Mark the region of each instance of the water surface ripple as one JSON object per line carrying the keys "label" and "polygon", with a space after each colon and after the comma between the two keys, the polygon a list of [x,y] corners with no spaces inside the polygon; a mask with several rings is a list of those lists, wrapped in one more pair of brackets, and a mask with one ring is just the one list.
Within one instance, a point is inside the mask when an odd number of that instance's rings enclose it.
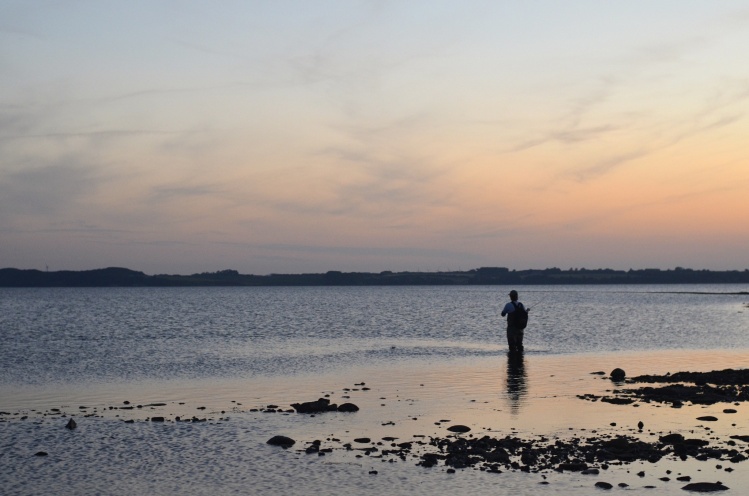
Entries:
{"label": "water surface ripple", "polygon": [[[505,353],[504,324],[498,313],[506,300],[506,287],[350,287],[292,288],[84,288],[0,289],[0,383],[46,384],[58,381],[122,381],[171,378],[249,377],[312,373],[353,365],[387,363],[416,359],[437,360]],[[694,294],[700,292],[735,293],[749,289],[745,286],[714,286],[551,286],[519,288],[522,300],[531,307],[531,322],[525,338],[528,354],[555,354],[644,350],[746,348],[749,324],[746,294]]]}

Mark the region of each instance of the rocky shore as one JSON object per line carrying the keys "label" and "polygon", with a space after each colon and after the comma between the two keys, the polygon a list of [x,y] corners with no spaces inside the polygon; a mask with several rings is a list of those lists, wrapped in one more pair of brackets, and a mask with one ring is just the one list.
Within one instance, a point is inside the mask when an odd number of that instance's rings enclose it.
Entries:
{"label": "rocky shore", "polygon": [[[591,373],[611,385],[606,394],[579,393],[573,401],[602,404],[611,403],[610,408],[640,408],[670,407],[657,412],[663,418],[673,407],[683,414],[694,410],[694,425],[664,428],[658,417],[643,416],[649,425],[642,421],[626,426],[611,422],[604,427],[581,428],[564,432],[501,433],[445,418],[433,422],[432,433],[404,435],[408,428],[400,425],[400,435],[380,435],[380,430],[395,423],[372,409],[383,406],[394,397],[373,397],[373,390],[385,393],[362,382],[334,391],[325,392],[319,399],[300,398],[246,407],[238,400],[221,409],[180,403],[123,401],[117,405],[99,406],[57,407],[43,410],[0,412],[0,422],[30,421],[35,423],[60,420],[60,428],[75,432],[86,419],[107,418],[127,423],[196,423],[208,425],[232,421],[235,416],[257,415],[257,423],[268,414],[278,418],[279,431],[266,439],[267,444],[297,453],[302,457],[335,457],[362,461],[369,475],[376,477],[381,470],[375,464],[412,464],[420,470],[459,475],[461,471],[472,470],[485,473],[487,478],[506,473],[537,475],[531,483],[552,484],[563,474],[576,474],[590,481],[589,486],[604,490],[614,488],[655,487],[652,483],[643,485],[637,482],[658,475],[657,483],[678,485],[685,490],[699,492],[730,490],[719,475],[745,469],[749,451],[749,437],[741,424],[742,410],[749,398],[749,371],[727,369],[710,372],[681,372],[670,374],[627,377],[623,370]],[[282,428],[290,423],[283,416],[304,420],[302,425],[339,425],[338,431],[325,436],[306,436],[298,429],[291,435]],[[363,435],[349,430],[360,415],[369,415],[380,423]],[[714,469],[709,476],[700,470],[694,470],[693,462],[707,462]],[[717,405],[722,413],[704,416],[696,410]],[[621,481],[621,473],[630,471],[634,466],[632,478]],[[724,426],[720,433],[710,427],[720,420]],[[41,460],[48,456],[47,450],[34,453]],[[410,404],[410,399],[397,397],[397,401]],[[672,468],[684,463],[682,470]]]}
{"label": "rocky shore", "polygon": [[[404,441],[389,436],[377,441],[365,438],[343,443],[337,438],[307,441],[300,451],[310,454],[324,455],[338,449],[356,452],[356,457],[367,457],[391,463],[416,459],[416,465],[427,468],[444,466],[449,474],[462,469],[473,469],[498,474],[507,471],[545,474],[544,479],[554,473],[577,472],[583,475],[599,476],[613,467],[628,465],[638,461],[656,464],[663,459],[680,460],[714,461],[717,468],[729,473],[735,471],[734,466],[749,459],[749,436],[733,435],[726,438],[686,436],[680,432],[649,432],[650,441],[636,435],[604,433],[593,430],[589,435],[566,438],[541,436],[529,438],[514,436],[494,437],[487,435],[473,435],[469,426],[454,424],[447,426],[448,435]],[[685,372],[663,375],[644,375],[627,379],[624,370],[616,369],[608,376],[618,385],[644,383],[670,383],[662,388],[644,387],[613,390],[613,396],[603,397],[587,394],[578,396],[583,400],[616,402],[616,398],[626,400],[617,404],[633,404],[637,401],[667,403],[676,408],[685,406],[724,403],[736,406],[749,400],[749,370],[726,370],[707,372]],[[692,475],[674,475],[673,480],[684,483],[683,490],[698,492],[724,491],[730,489],[719,481],[692,481]],[[294,440],[273,438],[268,442],[288,448],[295,444]],[[594,485],[601,489],[611,489],[614,485],[600,479]],[[718,419],[711,416],[702,416],[695,419],[707,423]],[[724,408],[726,415],[738,413],[737,408]],[[645,425],[639,421],[637,430],[641,434]],[[667,483],[673,478],[665,475],[660,480]],[[645,471],[639,471],[637,477],[644,477]],[[628,487],[628,483],[619,483],[619,487]]]}

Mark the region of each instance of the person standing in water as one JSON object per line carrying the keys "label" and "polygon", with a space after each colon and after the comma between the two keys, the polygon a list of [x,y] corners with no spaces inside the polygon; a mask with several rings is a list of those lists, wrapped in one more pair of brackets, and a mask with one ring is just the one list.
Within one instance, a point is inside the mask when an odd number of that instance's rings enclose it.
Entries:
{"label": "person standing in water", "polygon": [[524,330],[527,324],[527,311],[521,302],[518,301],[518,293],[515,289],[509,292],[510,301],[504,307],[501,313],[502,317],[507,316],[507,339],[510,352],[523,352],[523,344]]}

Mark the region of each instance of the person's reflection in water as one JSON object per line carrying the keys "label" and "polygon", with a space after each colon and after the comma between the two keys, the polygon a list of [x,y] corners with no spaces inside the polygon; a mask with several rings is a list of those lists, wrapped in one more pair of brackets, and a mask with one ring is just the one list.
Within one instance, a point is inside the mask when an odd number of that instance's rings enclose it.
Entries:
{"label": "person's reflection in water", "polygon": [[524,366],[524,354],[521,352],[508,352],[507,356],[508,358],[507,364],[506,385],[507,394],[510,401],[510,410],[513,415],[518,414],[523,399],[527,392],[526,379],[526,374]]}

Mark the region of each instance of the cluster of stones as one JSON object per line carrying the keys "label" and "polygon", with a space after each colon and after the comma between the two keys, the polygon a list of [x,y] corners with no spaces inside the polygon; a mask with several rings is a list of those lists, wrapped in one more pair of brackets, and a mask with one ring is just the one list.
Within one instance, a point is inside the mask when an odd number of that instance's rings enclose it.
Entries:
{"label": "cluster of stones", "polygon": [[[458,470],[471,468],[492,473],[501,473],[505,471],[519,471],[531,473],[554,472],[578,472],[585,475],[597,475],[615,465],[624,465],[639,461],[655,463],[665,457],[726,460],[736,463],[746,458],[738,450],[711,448],[706,440],[688,439],[679,434],[669,434],[659,438],[658,442],[650,443],[628,436],[594,437],[584,439],[552,440],[542,437],[532,440],[508,436],[503,438],[450,436],[443,438],[433,438],[427,442],[416,441],[396,442],[398,438],[388,437],[379,442],[373,442],[368,438],[359,438],[340,446],[348,451],[359,450],[357,457],[368,456],[380,458],[384,461],[393,462],[411,457],[418,459],[417,465],[424,467],[445,466],[448,473],[454,473]],[[685,485],[684,490],[703,492],[724,490],[729,489],[720,482],[696,482]],[[322,446],[321,440],[314,440],[301,451],[322,456],[331,452],[332,448]],[[284,436],[274,436],[267,443],[287,448],[293,447],[297,441]],[[447,429],[456,433],[465,433],[471,431],[467,426],[455,425]],[[603,481],[596,481],[595,486],[602,489],[611,489],[613,484]],[[691,482],[691,476],[680,476],[675,479],[681,482]],[[637,474],[640,478],[646,476],[643,470]],[[339,439],[332,438],[327,441],[340,443]],[[670,477],[661,477],[661,481],[668,482]],[[620,487],[628,487],[621,482]]]}
{"label": "cluster of stones", "polygon": [[344,412],[355,412],[359,410],[358,406],[352,403],[344,403],[340,405],[331,403],[327,398],[319,398],[318,400],[310,402],[296,403],[291,404],[291,405],[297,413],[313,414],[333,411]]}
{"label": "cluster of stones", "polygon": [[728,448],[711,447],[708,441],[697,439],[685,439],[681,434],[671,434],[660,437],[658,442],[650,443],[627,436],[618,435],[607,438],[593,437],[584,439],[556,440],[552,442],[543,437],[538,440],[525,440],[513,437],[497,438],[486,436],[479,438],[451,438],[433,439],[430,444],[438,450],[422,454],[420,465],[430,467],[440,464],[454,468],[478,467],[482,470],[501,473],[502,469],[528,472],[555,471],[582,471],[606,469],[611,465],[620,465],[640,461],[657,462],[662,458],[670,455],[684,460],[691,458],[702,460],[714,459],[736,463],[746,460],[747,456],[733,446]]}
{"label": "cluster of stones", "polygon": [[617,389],[613,391],[615,396],[598,396],[590,394],[577,396],[582,399],[620,404],[632,404],[638,399],[646,403],[654,402],[668,404],[675,408],[680,408],[687,402],[694,404],[709,405],[720,403],[733,403],[749,401],[749,369],[736,370],[728,369],[720,371],[702,372],[679,372],[674,374],[656,375],[643,375],[626,379],[624,371],[618,368],[610,373],[611,379],[617,383],[665,383],[669,385],[658,387],[646,386],[638,388]]}

